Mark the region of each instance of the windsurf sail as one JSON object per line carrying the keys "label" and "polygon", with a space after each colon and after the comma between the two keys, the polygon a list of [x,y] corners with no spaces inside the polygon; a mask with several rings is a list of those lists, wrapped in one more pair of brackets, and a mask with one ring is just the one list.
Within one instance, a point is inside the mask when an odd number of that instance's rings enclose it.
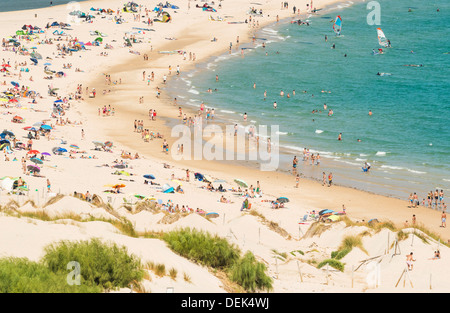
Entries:
{"label": "windsurf sail", "polygon": [[387,38],[386,37],[384,33],[381,29],[382,28],[377,28],[377,32],[378,40],[379,44],[384,47],[388,47],[389,43]]}
{"label": "windsurf sail", "polygon": [[339,36],[341,32],[342,26],[342,20],[340,16],[338,15],[335,20],[334,24],[333,25],[333,29],[336,34],[337,35]]}

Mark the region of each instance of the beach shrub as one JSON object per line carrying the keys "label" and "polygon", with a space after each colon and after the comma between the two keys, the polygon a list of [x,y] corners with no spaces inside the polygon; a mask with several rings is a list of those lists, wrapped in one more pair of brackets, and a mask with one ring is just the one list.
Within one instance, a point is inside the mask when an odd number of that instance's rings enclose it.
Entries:
{"label": "beach shrub", "polygon": [[55,273],[50,270],[45,265],[33,262],[25,258],[5,258],[0,260],[0,293],[96,293],[101,292],[101,288],[97,286],[79,285],[69,285],[67,282],[67,276],[68,272],[64,273]]}
{"label": "beach shrub", "polygon": [[168,244],[171,249],[182,256],[195,261],[203,265],[210,266],[214,268],[224,268],[230,266],[239,259],[240,251],[234,245],[230,245],[227,240],[217,236],[213,236],[206,232],[196,230],[196,229],[185,228],[183,229],[174,231],[164,234],[163,238]]}
{"label": "beach shrub", "polygon": [[362,241],[362,237],[359,235],[355,236],[346,236],[343,240],[339,248],[338,247],[338,251],[345,250],[350,250],[349,252],[355,247],[357,247],[367,254],[369,254],[368,253],[363,246]]}
{"label": "beach shrub", "polygon": [[115,244],[109,244],[103,243],[98,239],[92,239],[89,241],[82,241],[76,242],[62,241],[56,244],[51,244],[44,249],[45,253],[43,259],[43,263],[53,272],[58,274],[63,273],[67,274],[67,263],[75,261],[80,264],[81,283],[90,286],[99,286],[104,289],[109,289],[123,287],[128,287],[131,282],[135,281],[140,282],[144,275],[143,267],[140,261],[136,256],[128,254],[126,247],[120,247]]}
{"label": "beach shrub", "polygon": [[[246,290],[252,292],[258,290],[270,290],[272,287],[272,281],[270,277],[265,274],[266,266],[262,263],[257,261],[252,253],[246,253],[243,258],[240,258],[240,250],[225,239],[218,237],[217,235],[213,236],[206,232],[196,230],[196,229],[186,228],[174,231],[164,234],[162,238],[166,241],[171,249],[182,256],[192,260],[200,264],[212,267],[215,270],[220,270],[215,273],[220,276],[223,270],[233,282],[238,284]],[[189,277],[185,275],[183,279],[191,281]]]}
{"label": "beach shrub", "polygon": [[343,258],[350,252],[351,252],[351,249],[347,249],[349,248],[341,250],[335,251],[334,250],[331,254],[331,258],[334,259],[339,260]]}
{"label": "beach shrub", "polygon": [[344,264],[339,261],[335,259],[327,259],[325,260],[324,260],[318,264],[317,268],[319,268],[319,269],[328,264],[330,266],[342,272],[344,271]]}
{"label": "beach shrub", "polygon": [[265,290],[269,291],[272,290],[272,280],[265,272],[267,268],[263,263],[257,261],[252,253],[248,251],[241,259],[232,266],[231,271],[231,280],[237,283],[243,287],[250,292],[254,292],[260,290]]}

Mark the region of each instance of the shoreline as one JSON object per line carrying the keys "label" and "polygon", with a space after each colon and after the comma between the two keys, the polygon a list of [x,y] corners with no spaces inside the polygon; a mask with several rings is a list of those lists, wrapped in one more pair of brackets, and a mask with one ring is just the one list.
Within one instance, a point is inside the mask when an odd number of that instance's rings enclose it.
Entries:
{"label": "shoreline", "polygon": [[[372,171],[368,174],[363,174],[361,168],[366,157],[355,155],[349,156],[328,151],[321,151],[313,148],[309,149],[314,153],[320,152],[322,158],[321,167],[328,171],[339,172],[340,186],[352,188],[374,194],[377,194],[401,200],[406,200],[413,190],[419,194],[425,195],[430,190],[429,187],[422,187],[421,182],[419,182],[417,176],[423,173],[409,168],[408,166],[399,166],[395,164],[391,164],[381,160],[369,160],[372,164],[377,163],[377,171]],[[210,71],[210,64],[223,61],[227,62],[233,58],[240,58],[233,48],[233,53],[229,54],[225,51],[221,54],[212,56],[188,72],[183,73],[180,77],[176,77],[175,87],[168,85],[168,92],[172,99],[178,95],[177,90],[184,87],[189,89],[192,77],[202,72]],[[301,155],[300,147],[291,147],[286,143],[280,147],[280,153],[283,160],[282,164],[277,170],[282,172],[289,173],[291,167],[290,163],[294,155]],[[199,102],[197,98],[193,100],[198,106],[193,103],[185,104],[191,100],[185,98],[189,98],[189,93],[185,90],[181,93],[184,97],[177,102],[183,103],[183,110],[186,109],[192,112],[199,108]],[[304,165],[304,178],[316,181],[320,181],[321,172],[308,166],[309,160]],[[346,2],[342,2],[335,3],[328,5],[322,10],[323,14],[327,14],[336,10],[341,10],[351,6]],[[243,115],[238,113],[232,113],[238,116],[235,120],[231,115],[225,117],[223,113],[220,125],[233,124]],[[447,193],[449,190],[443,181],[437,180],[431,189],[444,189]],[[265,25],[259,28],[256,33],[256,38],[259,38],[262,31],[267,27],[272,27],[278,25],[277,21]],[[212,104],[206,104],[206,108],[215,107],[217,116],[217,111],[225,111],[228,109],[222,105],[219,109]],[[396,177],[402,177],[409,174],[405,179],[400,179],[394,184],[389,184],[390,180]],[[280,26],[287,23],[295,17],[287,17],[279,22]],[[251,47],[251,37],[249,40],[241,44]],[[186,78],[190,81],[190,84],[185,83]],[[344,8],[339,4],[347,4]],[[370,175],[370,180],[364,176]],[[321,12],[315,16],[320,16]],[[217,120],[213,122],[217,125]],[[401,171],[396,173],[397,169]],[[301,159],[299,163],[301,165]]]}
{"label": "shoreline", "polygon": [[[270,180],[277,180],[277,183],[284,186],[294,185],[294,176],[285,172],[276,172],[269,175],[256,171],[250,167],[242,167],[242,165],[249,165],[249,162],[244,161],[239,164],[224,164],[224,162],[208,161],[176,161],[167,158],[167,155],[163,154],[160,148],[159,142],[150,144],[151,148],[143,148],[141,139],[130,140],[127,136],[119,135],[120,131],[109,130],[108,135],[115,139],[119,143],[134,151],[139,151],[139,154],[165,162],[167,162],[184,169],[190,169],[195,168],[197,172],[203,172],[214,173],[215,177],[220,177],[227,173],[242,173],[241,177],[253,177],[253,185],[258,180],[263,181],[260,177],[267,178],[267,185],[271,185]],[[331,198],[329,204],[324,204],[317,192],[317,188],[321,189],[320,179],[300,178],[300,185],[308,186],[305,190],[308,190],[307,194],[314,194],[319,198],[308,202],[315,207],[334,209],[343,204],[348,207],[353,198],[360,198],[365,200],[358,201],[358,213],[353,216],[363,219],[368,219],[373,218],[371,211],[376,210],[379,206],[395,208],[395,210],[402,210],[404,215],[408,211],[407,207],[408,203],[407,199],[401,199],[359,189],[355,187],[336,185],[331,189],[340,190],[326,196]],[[164,92],[159,100],[158,98],[159,105],[151,105],[158,108],[158,121],[156,126],[149,128],[156,129],[167,136],[169,129],[166,125],[166,119],[177,119],[177,108],[173,106],[171,98]],[[141,109],[139,114],[134,114],[133,118],[127,111],[130,130],[132,121],[138,117],[144,120],[147,118],[145,112]],[[168,50],[172,47],[175,49],[179,48],[175,40],[166,44],[158,50]],[[430,218],[438,212],[424,207],[420,207]],[[149,58],[154,62],[161,63],[168,56],[163,55],[159,55],[156,59]],[[385,211],[382,218],[390,219],[392,217],[390,213]],[[279,190],[270,194],[284,194]],[[205,61],[198,61],[191,65],[194,66]],[[251,36],[248,36],[246,43],[251,42]],[[346,197],[338,196],[341,193],[347,193]],[[405,219],[394,219],[400,223]],[[152,98],[152,92],[147,92],[146,95],[149,94]],[[169,145],[174,142],[168,139]],[[216,171],[220,167],[223,171]],[[373,203],[369,207],[367,203]],[[264,28],[264,24],[259,28]],[[226,53],[224,49],[221,53]],[[171,64],[169,60],[166,64]],[[182,72],[187,71],[182,68]],[[337,202],[342,204],[336,205]],[[97,78],[97,82],[101,81]]]}

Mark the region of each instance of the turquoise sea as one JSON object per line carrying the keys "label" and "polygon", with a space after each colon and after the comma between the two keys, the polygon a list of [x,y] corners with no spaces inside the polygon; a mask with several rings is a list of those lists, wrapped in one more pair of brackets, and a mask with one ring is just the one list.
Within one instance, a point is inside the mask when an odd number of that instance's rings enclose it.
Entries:
{"label": "turquoise sea", "polygon": [[[316,14],[303,19],[310,25],[291,24],[289,20],[267,26],[256,33],[256,42],[243,45],[244,58],[233,42],[232,52],[218,56],[173,80],[169,91],[183,106],[198,107],[202,101],[210,108],[214,108],[218,117],[232,123],[280,126],[280,147],[286,151],[284,169],[289,170],[293,156],[302,157],[303,147],[322,156],[322,163],[319,167],[301,163],[300,170],[306,177],[321,179],[322,171],[333,172],[336,183],[368,191],[406,199],[411,192],[417,192],[420,198],[426,197],[426,192],[442,188],[446,194],[450,192],[450,46],[449,38],[450,2],[443,0],[426,1],[410,0],[380,0],[380,25],[369,25],[367,21],[367,2],[345,2],[323,9]],[[391,42],[391,48],[384,48],[384,54],[373,55],[372,51],[380,48],[376,30],[379,26]],[[343,23],[341,36],[337,37],[332,29],[333,21],[337,15],[341,16]],[[371,163],[372,171],[364,174],[361,168],[365,161]],[[249,122],[244,123],[242,116],[246,112]],[[378,77],[378,72],[392,74]],[[273,109],[273,101],[278,103],[278,109]],[[333,109],[333,116],[328,116],[328,109]],[[211,93],[206,92],[208,88],[218,89]],[[341,132],[343,141],[336,140]],[[285,97],[279,96],[282,89]],[[265,89],[268,97],[264,101]],[[214,81],[219,74],[219,82]]]}

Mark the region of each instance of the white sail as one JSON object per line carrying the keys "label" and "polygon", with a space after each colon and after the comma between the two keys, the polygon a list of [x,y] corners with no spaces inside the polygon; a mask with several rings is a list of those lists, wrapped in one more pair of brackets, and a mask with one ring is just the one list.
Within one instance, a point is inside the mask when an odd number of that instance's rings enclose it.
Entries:
{"label": "white sail", "polygon": [[382,28],[377,28],[378,41],[380,45],[384,47],[388,47],[389,43],[388,44],[388,39],[386,37],[384,33],[381,29]]}

